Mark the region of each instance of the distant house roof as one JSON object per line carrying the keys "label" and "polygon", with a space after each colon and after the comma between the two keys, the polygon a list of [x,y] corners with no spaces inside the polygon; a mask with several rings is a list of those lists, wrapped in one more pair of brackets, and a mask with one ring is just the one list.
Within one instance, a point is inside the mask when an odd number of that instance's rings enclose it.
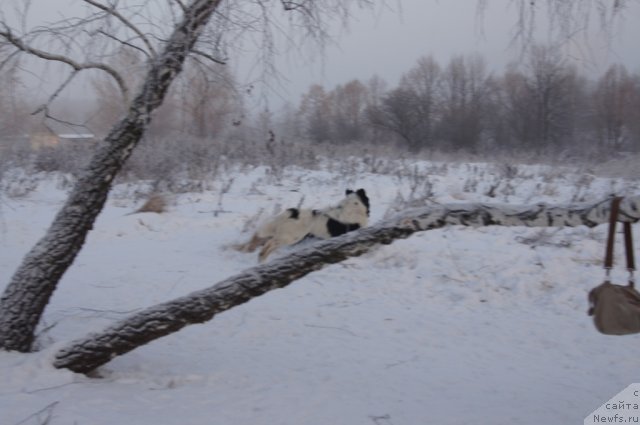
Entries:
{"label": "distant house roof", "polygon": [[91,139],[95,138],[95,135],[91,133],[69,133],[65,134],[58,134],[58,137],[62,139]]}
{"label": "distant house roof", "polygon": [[72,144],[79,143],[93,143],[96,139],[95,135],[91,133],[55,133],[47,128],[46,131],[35,131],[30,134],[29,141],[32,149],[38,149],[48,147],[55,147],[62,143]]}

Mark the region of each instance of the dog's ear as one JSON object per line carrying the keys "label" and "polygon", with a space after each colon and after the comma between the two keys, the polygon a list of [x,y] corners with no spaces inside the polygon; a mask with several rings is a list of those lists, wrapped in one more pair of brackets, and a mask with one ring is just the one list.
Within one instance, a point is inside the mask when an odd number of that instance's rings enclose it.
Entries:
{"label": "dog's ear", "polygon": [[370,209],[370,202],[368,197],[366,194],[365,190],[361,188],[362,189],[358,189],[356,193],[357,195],[365,206],[367,211],[367,215],[369,215]]}
{"label": "dog's ear", "polygon": [[347,196],[352,193],[355,193],[350,189],[346,189],[345,194]]}

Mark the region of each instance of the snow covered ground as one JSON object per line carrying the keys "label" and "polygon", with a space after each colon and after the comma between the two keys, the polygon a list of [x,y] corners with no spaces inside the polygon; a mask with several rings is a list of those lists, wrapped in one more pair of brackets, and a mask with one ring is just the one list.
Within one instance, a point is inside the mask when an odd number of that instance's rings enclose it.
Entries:
{"label": "snow covered ground", "polygon": [[[30,354],[0,352],[0,425],[134,425],[328,425],[505,424],[549,425],[581,424],[585,416],[628,385],[640,381],[640,336],[610,337],[597,334],[586,312],[588,290],[602,281],[601,260],[604,253],[605,226],[592,229],[471,228],[455,227],[425,232],[323,270],[220,315],[208,323],[190,327],[113,360],[100,369],[101,379],[52,368],[51,359],[59,347],[141,309],[213,284],[256,263],[256,255],[236,252],[230,245],[246,240],[257,223],[279,208],[297,205],[304,195],[303,206],[325,206],[340,200],[345,188],[366,188],[372,203],[372,222],[430,195],[426,202],[491,202],[521,204],[545,202],[596,201],[612,193],[639,193],[639,180],[595,177],[586,170],[484,164],[402,163],[380,175],[346,161],[350,166],[327,166],[320,170],[289,168],[277,179],[266,167],[235,169],[208,183],[205,192],[173,195],[167,213],[129,214],[142,203],[136,194],[144,185],[121,184],[116,187],[77,261],[65,276],[46,311],[39,340],[40,351]],[[66,184],[63,176],[53,174],[5,178],[0,200],[0,287],[4,287],[25,253],[43,233],[64,198]],[[621,282],[626,276],[622,267],[615,273]]]}

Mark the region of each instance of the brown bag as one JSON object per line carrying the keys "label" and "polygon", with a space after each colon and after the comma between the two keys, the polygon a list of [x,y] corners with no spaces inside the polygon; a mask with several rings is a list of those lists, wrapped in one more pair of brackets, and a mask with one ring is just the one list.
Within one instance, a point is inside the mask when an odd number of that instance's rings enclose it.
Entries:
{"label": "brown bag", "polygon": [[626,335],[640,332],[640,293],[634,289],[633,271],[635,270],[631,223],[625,222],[624,228],[627,268],[631,274],[627,285],[616,285],[611,283],[609,278],[613,263],[613,257],[616,222],[618,218],[619,207],[622,199],[618,197],[612,201],[605,261],[606,278],[604,283],[591,290],[588,297],[590,305],[589,314],[594,316],[594,323],[597,330],[604,334],[613,335]]}

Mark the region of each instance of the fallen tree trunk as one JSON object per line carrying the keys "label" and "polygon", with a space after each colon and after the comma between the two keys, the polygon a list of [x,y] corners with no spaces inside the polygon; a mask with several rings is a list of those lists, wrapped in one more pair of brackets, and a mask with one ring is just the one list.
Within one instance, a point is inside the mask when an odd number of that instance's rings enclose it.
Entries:
{"label": "fallen tree trunk", "polygon": [[[348,258],[364,254],[376,245],[392,243],[396,239],[406,238],[416,232],[441,228],[448,225],[481,226],[575,227],[583,225],[591,227],[607,222],[611,198],[594,204],[514,206],[481,204],[449,204],[410,210],[373,226],[332,239],[320,242],[263,265],[256,266],[220,282],[211,287],[139,312],[115,324],[101,332],[73,342],[58,352],[53,366],[83,373],[89,372],[118,356],[163,336],[173,333],[188,325],[207,321],[217,314],[237,306],[274,289],[281,288],[302,277],[329,264],[338,263]],[[640,221],[640,196],[625,198],[620,207],[620,221]]]}

